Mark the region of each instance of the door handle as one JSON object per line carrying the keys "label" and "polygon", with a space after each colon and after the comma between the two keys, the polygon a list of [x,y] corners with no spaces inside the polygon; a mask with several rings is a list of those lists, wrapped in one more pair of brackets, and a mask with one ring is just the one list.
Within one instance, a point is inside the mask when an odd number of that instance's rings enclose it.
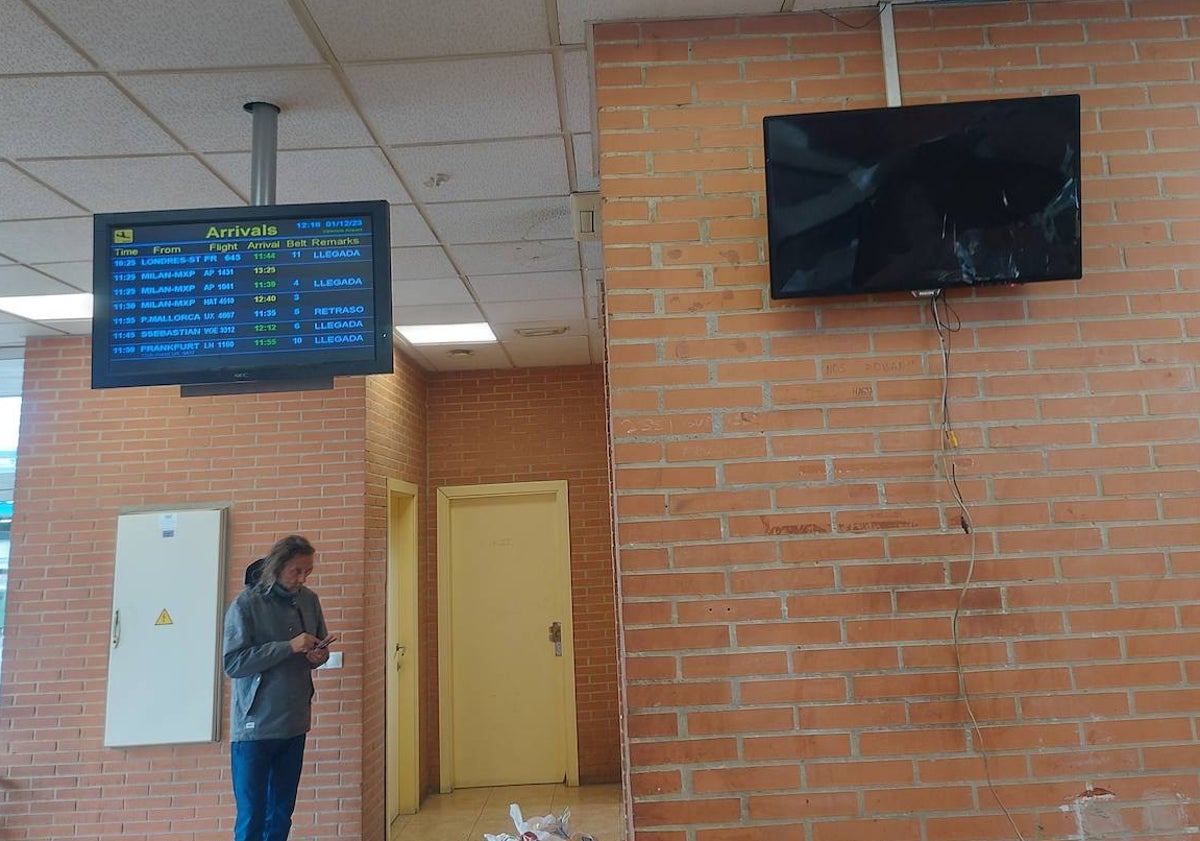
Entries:
{"label": "door handle", "polygon": [[562,626],[560,621],[553,621],[549,627],[549,633],[548,638],[550,642],[554,644],[556,658],[562,656]]}
{"label": "door handle", "polygon": [[399,671],[402,665],[402,658],[407,654],[407,647],[397,642],[394,646],[394,665],[396,670]]}
{"label": "door handle", "polygon": [[120,632],[119,609],[115,609],[114,614],[111,636],[112,647],[115,648],[119,645],[120,639]]}

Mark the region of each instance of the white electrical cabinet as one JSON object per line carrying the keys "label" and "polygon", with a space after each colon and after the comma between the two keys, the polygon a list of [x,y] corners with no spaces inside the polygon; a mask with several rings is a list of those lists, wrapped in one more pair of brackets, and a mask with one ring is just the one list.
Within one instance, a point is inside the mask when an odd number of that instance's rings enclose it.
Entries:
{"label": "white electrical cabinet", "polygon": [[226,509],[184,509],[123,514],[118,519],[110,637],[104,745],[114,747],[210,742],[219,737],[220,662],[225,558]]}

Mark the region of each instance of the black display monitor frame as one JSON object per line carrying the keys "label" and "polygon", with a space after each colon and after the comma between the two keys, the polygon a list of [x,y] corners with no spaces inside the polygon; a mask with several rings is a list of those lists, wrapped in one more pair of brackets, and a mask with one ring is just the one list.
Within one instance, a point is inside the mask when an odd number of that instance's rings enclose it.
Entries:
{"label": "black display monitor frame", "polygon": [[[94,218],[92,361],[92,388],[99,389],[180,384],[186,394],[268,391],[329,386],[335,376],[389,373],[393,370],[389,207],[386,201],[357,201],[97,214]],[[251,329],[288,341],[245,351],[244,316],[235,313],[226,324],[238,323],[238,351],[198,350],[194,356],[153,356],[148,345],[129,349],[156,332],[138,322],[151,287],[139,286],[130,292],[129,278],[116,279],[123,273],[150,274],[140,252],[160,242],[170,242],[199,230],[206,230],[206,241],[178,239],[188,260],[220,258],[216,261],[177,265],[182,274],[194,268],[195,292],[179,292],[194,304],[174,309],[176,319],[209,318],[207,302],[252,294],[253,301],[274,295],[276,300],[255,311]],[[300,295],[308,308],[302,318],[314,328],[330,326],[331,332],[318,337],[329,345],[294,345],[290,313],[281,315],[280,297]],[[275,271],[262,277],[281,280],[290,266],[278,259],[257,259],[272,253],[295,262],[286,286],[247,288],[264,282],[246,271],[274,265]],[[187,330],[161,322],[163,335],[210,329],[217,321],[179,321]],[[370,254],[355,246],[308,246],[310,242],[344,243],[359,240],[369,226]],[[232,268],[236,271],[221,276],[231,288],[207,289],[215,276],[203,276],[206,271]],[[318,280],[301,276],[319,271],[297,267],[310,258],[308,264],[331,276],[321,282],[334,288],[317,290]],[[228,333],[188,335],[203,346],[216,336],[223,343],[235,340]],[[316,321],[316,311],[354,312],[343,320]],[[309,301],[349,301],[353,305],[313,308]],[[233,263],[224,256],[240,252],[256,260]],[[140,280],[136,283],[161,283],[167,289],[171,279]],[[133,266],[114,265],[114,261],[133,258]],[[222,313],[247,306],[244,299]],[[306,244],[294,250],[285,247],[289,242]],[[193,285],[183,277],[179,289]],[[132,316],[134,323],[116,323]],[[344,337],[347,346],[332,343]],[[253,253],[243,250],[256,243]],[[277,310],[274,320],[265,314]]]}
{"label": "black display monitor frame", "polygon": [[1078,279],[1082,274],[1081,151],[1080,96],[1072,94],[767,116],[763,122],[770,289],[774,299],[841,296]]}

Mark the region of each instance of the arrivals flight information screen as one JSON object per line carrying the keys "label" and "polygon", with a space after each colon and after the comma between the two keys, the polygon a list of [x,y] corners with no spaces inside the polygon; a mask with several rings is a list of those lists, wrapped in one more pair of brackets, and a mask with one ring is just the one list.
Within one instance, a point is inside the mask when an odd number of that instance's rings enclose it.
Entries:
{"label": "arrivals flight information screen", "polygon": [[[94,349],[103,355],[98,387],[109,385],[252,380],[261,378],[266,369],[361,362],[370,368],[384,342],[390,371],[390,262],[386,202],[366,202],[100,215],[96,217]],[[355,373],[353,364],[334,373]]]}

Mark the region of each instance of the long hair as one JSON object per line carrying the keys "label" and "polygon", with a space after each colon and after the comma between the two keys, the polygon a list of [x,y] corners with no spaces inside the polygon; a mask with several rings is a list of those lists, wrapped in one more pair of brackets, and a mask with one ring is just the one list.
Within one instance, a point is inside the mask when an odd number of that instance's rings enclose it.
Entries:
{"label": "long hair", "polygon": [[311,543],[304,537],[299,535],[289,535],[277,541],[266,556],[262,560],[261,574],[256,585],[257,589],[264,593],[270,591],[278,579],[280,574],[287,563],[297,556],[315,555],[315,550]]}

